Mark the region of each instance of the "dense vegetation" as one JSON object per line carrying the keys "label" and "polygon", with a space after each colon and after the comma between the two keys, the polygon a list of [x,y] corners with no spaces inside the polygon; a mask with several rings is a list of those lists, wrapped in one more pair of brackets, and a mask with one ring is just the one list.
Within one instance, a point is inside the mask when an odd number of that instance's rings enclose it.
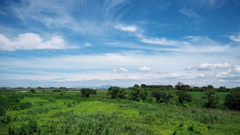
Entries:
{"label": "dense vegetation", "polygon": [[[19,90],[0,90],[0,134],[20,134],[24,135],[33,134],[118,134],[202,134],[240,134],[240,114],[239,110],[240,94],[236,88],[231,93],[227,92],[220,92],[209,85],[205,91],[194,92],[187,87],[177,91],[172,86],[148,85],[135,85],[129,88],[111,87],[105,91],[98,92],[91,89],[85,89],[72,93],[67,92],[67,89],[61,89],[47,90],[42,88],[34,89],[30,89],[28,93],[15,92]],[[43,92],[37,92],[41,90]]]}

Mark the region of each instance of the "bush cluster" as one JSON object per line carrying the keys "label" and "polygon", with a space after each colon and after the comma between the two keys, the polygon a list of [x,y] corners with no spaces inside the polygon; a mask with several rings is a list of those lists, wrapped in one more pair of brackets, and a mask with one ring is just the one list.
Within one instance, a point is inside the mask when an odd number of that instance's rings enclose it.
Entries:
{"label": "bush cluster", "polygon": [[97,91],[98,90],[94,90],[89,88],[83,88],[80,90],[81,92],[82,97],[89,98],[91,94],[94,95],[96,95]]}
{"label": "bush cluster", "polygon": [[204,96],[201,98],[204,99],[205,107],[207,107],[210,108],[208,107],[214,108],[218,105],[216,104],[219,104],[220,100],[220,97],[214,89],[210,89],[212,90],[208,90],[204,92]]}
{"label": "bush cluster", "polygon": [[108,95],[111,95],[111,98],[125,98],[127,93],[125,92],[127,91],[123,88],[122,88],[115,86],[114,87],[110,86],[112,87],[108,88]]}
{"label": "bush cluster", "polygon": [[175,91],[171,90],[164,90],[156,89],[152,91],[151,94],[152,96],[156,98],[156,101],[158,101],[162,103],[170,104],[175,105],[178,103],[178,98]]}
{"label": "bush cluster", "polygon": [[150,92],[148,88],[142,88],[134,86],[135,87],[131,87],[129,88],[130,90],[130,99],[134,100],[135,101],[146,100]]}
{"label": "bush cluster", "polygon": [[7,97],[2,97],[0,94],[0,108],[3,108],[4,110],[1,109],[1,112],[0,116],[1,114],[3,115],[5,111],[9,109],[12,110],[23,110],[31,107],[32,104],[29,102],[25,102],[21,103],[20,100],[20,99],[24,98],[23,97],[15,95],[11,95]]}
{"label": "bush cluster", "polygon": [[232,93],[226,96],[225,99],[225,103],[224,103],[229,109],[234,110],[239,110],[240,112],[240,92],[235,92],[233,93]]}
{"label": "bush cluster", "polygon": [[178,96],[179,103],[182,103],[184,101],[191,102],[192,100],[192,96],[188,93],[186,91],[180,90],[181,91],[176,91],[176,95]]}

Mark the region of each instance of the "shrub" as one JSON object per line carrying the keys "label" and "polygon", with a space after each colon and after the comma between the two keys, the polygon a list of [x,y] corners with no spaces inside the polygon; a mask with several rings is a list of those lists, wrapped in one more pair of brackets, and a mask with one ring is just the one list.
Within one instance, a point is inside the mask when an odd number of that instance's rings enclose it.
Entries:
{"label": "shrub", "polygon": [[167,104],[170,103],[168,104],[176,105],[176,104],[178,100],[178,98],[175,91],[169,90],[171,91],[167,90],[158,90],[160,89],[152,91],[152,93],[151,93],[153,97],[155,97],[157,101],[160,101],[162,103],[163,102]]}
{"label": "shrub", "polygon": [[136,84],[133,86],[139,88],[139,86],[140,85]]}
{"label": "shrub", "polygon": [[240,110],[240,92],[236,92],[232,93],[226,96],[225,99],[225,103],[224,103],[229,109],[234,110]]}
{"label": "shrub", "polygon": [[145,84],[141,84],[141,88],[146,88],[148,86]]}
{"label": "shrub", "polygon": [[215,108],[219,102],[220,101],[220,97],[214,89],[210,89],[212,90],[208,90],[204,92],[204,96],[201,98],[204,99],[205,105],[203,106],[208,107]]}
{"label": "shrub", "polygon": [[126,98],[126,94],[127,94],[126,90],[124,88],[120,88],[119,93],[118,91],[117,97],[122,98]]}
{"label": "shrub", "polygon": [[63,92],[59,89],[54,89],[53,92]]}
{"label": "shrub", "polygon": [[114,86],[115,87],[110,87],[108,90],[108,94],[111,95],[111,98],[117,98],[119,90],[120,90],[120,87]]}
{"label": "shrub", "polygon": [[146,100],[146,99],[148,95],[148,89],[144,88],[146,89],[140,88],[140,91],[139,96],[141,100]]}
{"label": "shrub", "polygon": [[30,90],[31,93],[35,93],[36,91],[33,89]]}
{"label": "shrub", "polygon": [[89,98],[89,97],[92,92],[92,90],[88,88],[83,88],[79,91],[81,91],[82,97]]}
{"label": "shrub", "polygon": [[92,93],[90,94],[96,95],[97,94],[97,90],[92,90]]}
{"label": "shrub", "polygon": [[0,107],[0,116],[6,115],[5,114],[6,112],[5,107],[4,109],[1,105]]}
{"label": "shrub", "polygon": [[180,90],[181,91],[176,91],[176,94],[178,97],[179,102],[182,103],[184,101],[186,101],[191,102],[192,100],[192,96],[188,93],[186,91]]}

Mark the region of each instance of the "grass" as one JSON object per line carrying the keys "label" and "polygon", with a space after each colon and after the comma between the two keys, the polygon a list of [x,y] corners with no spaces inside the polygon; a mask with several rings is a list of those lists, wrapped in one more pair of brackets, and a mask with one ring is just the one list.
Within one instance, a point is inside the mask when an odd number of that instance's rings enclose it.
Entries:
{"label": "grass", "polygon": [[[11,119],[11,123],[7,126],[1,129],[0,134],[7,133],[10,126],[11,127],[16,127],[19,131],[23,124],[27,124],[31,119],[36,121],[38,126],[38,132],[42,134],[132,134],[161,134],[165,135],[174,134],[217,134],[221,135],[230,134],[240,134],[240,112],[228,110],[212,109],[194,106],[186,108],[179,106],[173,106],[157,103],[149,103],[137,102],[126,99],[111,99],[106,93],[102,92],[97,93],[97,95],[91,95],[89,99],[82,98],[80,93],[64,93],[61,96],[59,92],[54,93],[49,92],[45,93],[18,93],[24,95],[24,97],[20,102],[31,102],[32,106],[31,108],[19,111],[7,111],[7,115],[9,115]],[[195,98],[199,98],[204,94],[199,92],[188,92]],[[223,98],[228,94],[219,95]]]}

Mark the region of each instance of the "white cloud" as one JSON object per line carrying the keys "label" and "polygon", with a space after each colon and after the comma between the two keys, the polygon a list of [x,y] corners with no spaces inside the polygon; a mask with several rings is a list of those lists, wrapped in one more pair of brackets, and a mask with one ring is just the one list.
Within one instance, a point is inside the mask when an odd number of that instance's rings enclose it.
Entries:
{"label": "white cloud", "polygon": [[138,69],[138,70],[142,72],[147,72],[151,71],[151,68],[149,68],[145,66],[141,67]]}
{"label": "white cloud", "polygon": [[240,35],[236,36],[229,36],[229,37],[232,41],[239,42],[240,42]]}
{"label": "white cloud", "polygon": [[206,76],[205,74],[201,74],[193,76],[197,78],[199,77],[202,78]]}
{"label": "white cloud", "polygon": [[224,69],[229,69],[233,67],[229,64],[228,63],[220,64],[222,63],[213,64],[203,63],[198,66],[188,67],[187,66],[184,70],[188,71],[196,69],[199,70],[209,70]]}
{"label": "white cloud", "polygon": [[136,76],[134,76],[129,78],[133,79],[138,79],[138,77]]}
{"label": "white cloud", "polygon": [[240,77],[240,66],[235,66],[237,65],[234,66],[226,72],[221,72],[216,75],[216,77],[231,77],[229,78],[234,77]]}
{"label": "white cloud", "polygon": [[48,28],[53,30],[60,29],[66,29],[83,34],[102,35],[107,33],[105,27],[107,23],[111,23],[113,19],[114,20],[119,18],[123,13],[120,15],[115,13],[121,9],[119,8],[125,5],[125,0],[104,0],[102,4],[98,4],[100,3],[90,0],[71,0],[63,1],[59,2],[58,0],[25,0],[17,3],[13,3],[8,7],[9,11],[13,13],[17,17],[24,23],[33,28],[31,29],[35,29],[36,21],[38,25],[40,23]]}
{"label": "white cloud", "polygon": [[236,65],[232,68],[233,72],[238,73],[240,73],[240,66],[236,66]]}
{"label": "white cloud", "polygon": [[137,27],[133,26],[125,26],[121,25],[118,25],[114,26],[114,28],[124,31],[133,32],[137,31]]}
{"label": "white cloud", "polygon": [[86,46],[90,47],[92,45],[89,43],[85,43],[85,47]]}
{"label": "white cloud", "polygon": [[3,50],[10,51],[21,50],[25,50],[42,49],[63,49],[67,48],[67,47],[63,38],[59,36],[52,36],[50,40],[46,41],[43,40],[38,34],[30,33],[27,33],[23,34],[19,34],[17,38],[10,39],[6,37],[2,34],[0,34],[0,49]]}
{"label": "white cloud", "polygon": [[216,64],[212,64],[204,63],[198,66],[198,70],[207,70],[222,69],[228,69],[232,67],[231,65],[227,63],[222,64],[220,63]]}
{"label": "white cloud", "polygon": [[180,73],[171,73],[168,77],[169,78],[173,78],[182,77],[185,76]]}
{"label": "white cloud", "polygon": [[113,70],[112,72],[117,73],[132,73],[132,71],[124,68],[119,68],[118,70],[114,69]]}
{"label": "white cloud", "polygon": [[192,66],[194,67],[187,67],[183,70],[188,71],[192,70],[197,69],[197,66]]}
{"label": "white cloud", "polygon": [[175,40],[168,39],[164,37],[160,38],[154,37],[156,38],[151,38],[145,39],[147,38],[143,38],[139,39],[141,40],[141,42],[152,44],[163,45],[171,46],[182,45],[184,44],[185,45],[191,44],[187,42],[182,41],[184,42]]}

